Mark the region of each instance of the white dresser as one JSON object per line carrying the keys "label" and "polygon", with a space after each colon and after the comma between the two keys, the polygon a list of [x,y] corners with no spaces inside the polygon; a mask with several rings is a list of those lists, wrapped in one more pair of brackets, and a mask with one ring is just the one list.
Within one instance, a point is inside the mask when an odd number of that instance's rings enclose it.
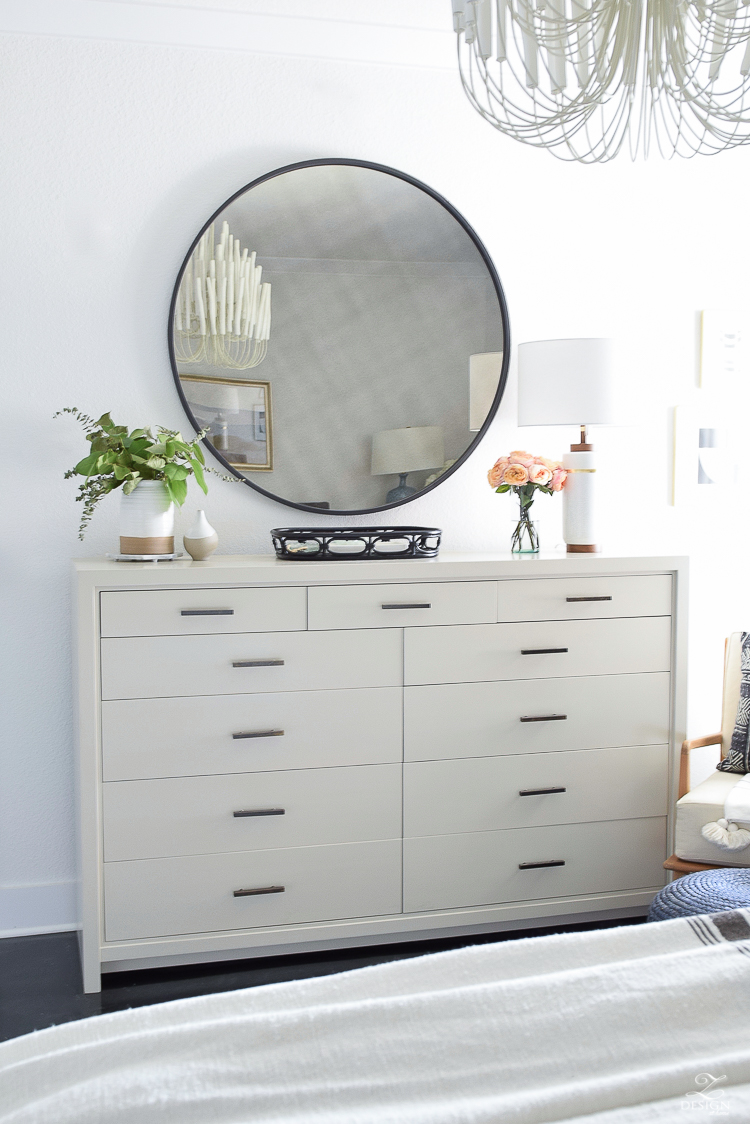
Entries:
{"label": "white dresser", "polygon": [[117,564],[92,559],[76,562],[82,950],[86,991],[99,990],[101,971],[361,945],[641,913],[665,879],[661,863],[670,852],[676,754],[684,736],[687,567],[684,559],[444,554],[426,561],[286,563],[265,556],[220,556],[203,563]]}

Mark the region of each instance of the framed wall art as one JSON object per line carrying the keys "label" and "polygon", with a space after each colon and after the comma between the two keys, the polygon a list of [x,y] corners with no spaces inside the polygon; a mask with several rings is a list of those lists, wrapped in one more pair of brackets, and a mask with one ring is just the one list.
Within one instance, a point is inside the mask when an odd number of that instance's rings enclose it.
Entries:
{"label": "framed wall art", "polygon": [[207,441],[231,467],[242,472],[273,471],[273,457],[271,394],[270,383],[239,378],[180,373],[179,377],[181,390],[192,414],[201,428],[208,428]]}
{"label": "framed wall art", "polygon": [[733,379],[747,374],[748,355],[744,316],[740,311],[725,309],[709,309],[701,311],[700,353],[700,385],[702,389],[719,393],[734,390]]}
{"label": "framed wall art", "polygon": [[746,437],[743,428],[727,409],[723,409],[711,402],[697,402],[676,406],[674,410],[674,451],[672,504],[680,506],[684,503],[693,504],[702,497],[711,504],[725,497],[741,484]]}

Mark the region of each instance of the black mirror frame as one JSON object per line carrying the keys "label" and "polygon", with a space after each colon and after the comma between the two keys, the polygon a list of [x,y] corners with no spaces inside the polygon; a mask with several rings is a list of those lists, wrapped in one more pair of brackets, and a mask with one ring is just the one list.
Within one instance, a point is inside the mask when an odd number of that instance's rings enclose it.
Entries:
{"label": "black mirror frame", "polygon": [[348,516],[371,514],[391,510],[419,498],[438,487],[466,461],[483,437],[495,417],[506,387],[510,357],[510,331],[507,307],[500,280],[489,253],[466,219],[441,195],[419,180],[390,167],[371,162],[344,158],[326,158],[299,162],[284,166],[255,179],[237,191],[214,212],[201,229],[193,241],[179,271],[170,303],[167,333],[169,357],[176,388],[187,417],[198,433],[199,427],[183,391],[174,354],[173,328],[176,303],[182,278],[192,255],[202,235],[228,206],[251,189],[267,181],[292,171],[313,167],[339,165],[365,168],[393,176],[425,192],[443,207],[460,225],[471,239],[481,256],[490,276],[497,296],[503,331],[503,359],[498,387],[489,412],[481,428],[459,458],[432,483],[406,499],[380,506],[350,510],[318,508],[284,499],[248,479],[230,465],[205,437],[204,442],[212,456],[230,473],[247,485],[268,498],[287,506],[317,515]]}

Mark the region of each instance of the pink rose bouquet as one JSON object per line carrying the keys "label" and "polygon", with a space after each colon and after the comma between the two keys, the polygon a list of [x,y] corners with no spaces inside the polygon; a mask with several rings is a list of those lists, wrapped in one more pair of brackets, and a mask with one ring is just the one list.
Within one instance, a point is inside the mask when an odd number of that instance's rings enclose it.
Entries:
{"label": "pink rose bouquet", "polygon": [[549,495],[562,490],[568,474],[560,462],[533,455],[523,450],[515,450],[507,456],[500,457],[488,472],[488,483],[499,493],[513,492],[518,496],[520,507],[520,517],[512,538],[511,548],[513,552],[536,553],[539,547],[536,530],[530,519],[530,511],[537,490]]}

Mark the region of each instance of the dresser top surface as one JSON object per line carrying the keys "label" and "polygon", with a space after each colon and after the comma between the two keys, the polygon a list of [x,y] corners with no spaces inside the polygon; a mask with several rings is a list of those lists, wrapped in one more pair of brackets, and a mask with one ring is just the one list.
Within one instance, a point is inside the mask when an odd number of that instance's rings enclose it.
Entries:
{"label": "dresser top surface", "polygon": [[410,582],[456,580],[490,580],[520,578],[683,572],[687,570],[688,558],[679,556],[610,555],[605,553],[593,555],[569,555],[559,552],[542,553],[532,557],[490,552],[464,553],[445,551],[434,559],[341,560],[317,562],[280,561],[273,555],[218,555],[200,563],[188,559],[156,563],[120,563],[100,558],[74,560],[73,565],[80,583],[102,588],[176,587],[237,584],[308,585],[344,584],[366,582]]}

